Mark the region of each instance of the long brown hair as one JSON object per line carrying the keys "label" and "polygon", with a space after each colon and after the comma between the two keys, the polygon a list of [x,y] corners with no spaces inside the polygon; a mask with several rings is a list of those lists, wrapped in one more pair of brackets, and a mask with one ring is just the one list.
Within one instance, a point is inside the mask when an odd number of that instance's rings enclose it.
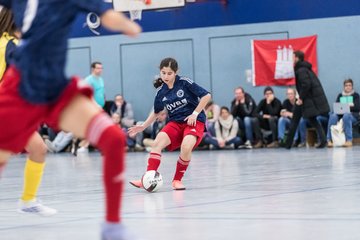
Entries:
{"label": "long brown hair", "polygon": [[6,32],[10,34],[8,35],[14,36],[14,32],[16,31],[16,27],[14,21],[13,15],[11,11],[4,7],[3,7],[0,12],[0,37],[2,36],[4,32]]}

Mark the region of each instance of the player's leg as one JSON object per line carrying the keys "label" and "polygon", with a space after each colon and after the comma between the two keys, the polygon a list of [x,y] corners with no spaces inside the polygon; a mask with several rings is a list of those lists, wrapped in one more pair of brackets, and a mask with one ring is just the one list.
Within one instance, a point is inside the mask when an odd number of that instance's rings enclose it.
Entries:
{"label": "player's leg", "polygon": [[51,216],[57,213],[57,210],[47,207],[41,204],[36,198],[39,187],[41,183],[42,178],[45,166],[45,157],[47,149],[45,144],[42,139],[39,133],[35,132],[30,138],[28,143],[25,149],[26,149],[29,154],[25,167],[24,172],[23,194],[19,202],[19,207],[18,211],[22,213],[31,213],[38,214],[42,216]]}
{"label": "player's leg", "polygon": [[[171,144],[171,140],[166,132],[160,132],[156,137],[153,143],[153,148],[152,146],[151,151],[149,154],[147,169],[146,171],[150,171],[152,170],[157,171],[159,166],[161,162],[161,154],[162,150],[166,148],[167,146]],[[129,183],[138,188],[142,188],[142,184],[141,180],[134,180]]]}
{"label": "player's leg", "polygon": [[0,179],[2,175],[2,173],[3,171],[7,162],[11,155],[11,152],[2,150],[0,150]]}
{"label": "player's leg", "polygon": [[193,135],[186,135],[183,140],[181,145],[179,159],[178,157],[177,165],[175,173],[172,184],[174,190],[185,190],[185,186],[183,185],[181,181],[189,165],[191,159],[192,153],[192,151],[198,141],[198,137]]}
{"label": "player's leg", "polygon": [[197,121],[196,126],[186,126],[183,132],[183,137],[180,148],[180,153],[175,173],[172,184],[174,190],[185,190],[185,186],[183,185],[181,181],[189,165],[192,156],[192,152],[200,143],[202,139],[205,128],[204,123]]}
{"label": "player's leg", "polygon": [[121,198],[123,187],[124,173],[125,141],[125,137],[122,131],[118,126],[114,125],[110,117],[100,109],[96,105],[93,101],[82,95],[78,95],[64,108],[60,116],[60,120],[59,124],[62,129],[66,131],[71,132],[78,137],[87,139],[93,145],[99,148],[103,155],[104,161],[103,165],[104,173],[103,177],[104,181],[106,200],[106,222],[104,226],[103,232],[108,238],[105,239],[112,239],[112,233],[116,237],[120,228],[117,223],[120,223]]}

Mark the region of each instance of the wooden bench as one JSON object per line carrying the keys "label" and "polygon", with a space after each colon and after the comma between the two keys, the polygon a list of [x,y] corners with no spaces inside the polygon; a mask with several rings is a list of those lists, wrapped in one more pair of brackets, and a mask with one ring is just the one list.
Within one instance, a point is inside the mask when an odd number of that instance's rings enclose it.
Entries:
{"label": "wooden bench", "polygon": [[[313,148],[317,141],[317,134],[315,128],[307,128],[306,137],[306,145]],[[353,145],[360,145],[360,120],[353,125]]]}

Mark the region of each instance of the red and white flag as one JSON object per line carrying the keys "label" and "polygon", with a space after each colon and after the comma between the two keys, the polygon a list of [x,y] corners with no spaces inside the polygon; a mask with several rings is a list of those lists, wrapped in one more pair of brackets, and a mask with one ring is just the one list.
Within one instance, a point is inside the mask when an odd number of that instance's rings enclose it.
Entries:
{"label": "red and white flag", "polygon": [[253,86],[295,85],[295,82],[293,64],[293,52],[299,50],[303,51],[305,55],[305,60],[311,63],[313,71],[317,74],[318,69],[317,64],[317,53],[316,49],[317,39],[317,35],[313,36],[283,40],[252,40],[251,44],[252,46],[252,62]]}

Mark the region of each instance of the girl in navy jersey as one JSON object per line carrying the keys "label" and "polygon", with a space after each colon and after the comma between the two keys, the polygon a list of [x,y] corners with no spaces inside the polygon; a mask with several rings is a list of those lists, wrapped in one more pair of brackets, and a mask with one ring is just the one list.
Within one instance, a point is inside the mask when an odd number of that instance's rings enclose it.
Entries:
{"label": "girl in navy jersey", "polygon": [[[168,111],[169,119],[168,123],[157,136],[153,144],[148,161],[147,171],[153,170],[157,171],[161,161],[161,152],[165,147],[170,151],[180,148],[180,154],[172,184],[173,190],[185,190],[185,186],[181,182],[183,176],[190,162],[191,158],[192,150],[198,146],[201,141],[205,127],[205,123],[206,117],[203,111],[204,108],[211,98],[210,93],[195,83],[191,79],[184,77],[177,76],[178,65],[175,59],[171,58],[166,58],[161,61],[160,68],[160,75],[162,83],[157,90],[157,94],[154,103],[154,112],[150,114],[146,121],[142,125],[131,127],[129,130],[130,135],[133,135],[144,130],[156,120],[158,114],[165,109]],[[129,182],[136,187],[142,188],[141,179]]]}

